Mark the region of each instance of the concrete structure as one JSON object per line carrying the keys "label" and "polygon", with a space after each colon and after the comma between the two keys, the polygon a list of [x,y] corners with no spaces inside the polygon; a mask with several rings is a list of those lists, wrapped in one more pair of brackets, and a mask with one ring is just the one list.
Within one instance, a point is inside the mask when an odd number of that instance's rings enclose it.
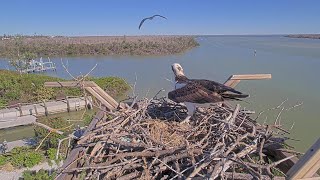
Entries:
{"label": "concrete structure", "polygon": [[25,105],[19,104],[19,107],[0,109],[0,129],[18,126],[31,124],[36,121],[36,116],[40,116],[57,113],[73,111],[82,109],[89,105],[92,105],[92,99],[89,95],[86,100],[84,97],[68,98],[64,100],[56,101],[50,101],[41,103],[31,104],[27,104]]}
{"label": "concrete structure", "polygon": [[19,126],[32,124],[32,123],[36,122],[36,117],[31,115],[26,115],[28,116],[16,117],[12,117],[0,118],[0,129],[3,129],[13,127]]}

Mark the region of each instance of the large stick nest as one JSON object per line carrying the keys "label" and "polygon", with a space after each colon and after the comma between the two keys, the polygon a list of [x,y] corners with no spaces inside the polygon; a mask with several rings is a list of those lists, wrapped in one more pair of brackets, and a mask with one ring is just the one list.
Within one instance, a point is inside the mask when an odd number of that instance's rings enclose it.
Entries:
{"label": "large stick nest", "polygon": [[133,106],[118,111],[99,122],[91,132],[78,141],[78,145],[86,147],[85,151],[81,157],[77,159],[78,167],[65,169],[62,173],[73,173],[77,179],[82,175],[88,179],[133,179],[160,179],[223,178],[230,177],[230,173],[247,173],[256,178],[272,178],[275,166],[284,161],[270,162],[264,152],[269,147],[282,144],[283,138],[275,137],[271,126],[261,125],[251,119],[249,111],[242,110],[238,104],[235,109],[225,105],[217,104],[206,107],[198,108],[196,112],[189,123],[179,123],[186,115],[186,110],[184,106],[163,98],[161,99],[142,100]]}

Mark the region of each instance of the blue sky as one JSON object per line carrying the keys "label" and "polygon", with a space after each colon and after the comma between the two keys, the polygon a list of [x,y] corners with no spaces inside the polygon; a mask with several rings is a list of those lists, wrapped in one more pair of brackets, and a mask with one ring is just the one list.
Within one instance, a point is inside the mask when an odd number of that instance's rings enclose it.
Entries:
{"label": "blue sky", "polygon": [[[319,21],[320,13],[320,1],[316,0],[243,0],[222,0],[218,1],[212,0],[115,0],[86,1],[82,0],[54,0],[50,1],[40,0],[3,0],[0,4],[1,8],[0,13],[0,34],[27,34],[31,35],[35,34],[52,35],[120,35],[185,34],[275,34],[300,33],[320,33],[320,25]],[[160,14],[166,16],[169,20],[159,19],[146,22],[140,31],[138,25],[141,19],[154,14]]]}

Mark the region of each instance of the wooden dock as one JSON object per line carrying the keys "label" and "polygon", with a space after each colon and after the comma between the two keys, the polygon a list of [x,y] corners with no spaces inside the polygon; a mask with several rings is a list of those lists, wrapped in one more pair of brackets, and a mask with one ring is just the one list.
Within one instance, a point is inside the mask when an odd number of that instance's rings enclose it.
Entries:
{"label": "wooden dock", "polygon": [[53,70],[54,71],[56,70],[56,66],[55,63],[50,60],[50,58],[49,57],[47,62],[42,61],[42,56],[39,61],[35,60],[31,60],[26,66],[28,66],[24,69],[19,70],[23,73],[27,73],[42,72],[49,70]]}
{"label": "wooden dock", "polygon": [[19,104],[18,107],[1,109],[0,112],[0,129],[25,125],[31,124],[35,122],[37,116],[41,116],[50,114],[54,114],[64,112],[74,111],[82,109],[91,104],[92,104],[92,99],[89,95],[86,100],[84,97],[68,98],[64,100],[56,101],[51,101],[39,103],[31,104]]}

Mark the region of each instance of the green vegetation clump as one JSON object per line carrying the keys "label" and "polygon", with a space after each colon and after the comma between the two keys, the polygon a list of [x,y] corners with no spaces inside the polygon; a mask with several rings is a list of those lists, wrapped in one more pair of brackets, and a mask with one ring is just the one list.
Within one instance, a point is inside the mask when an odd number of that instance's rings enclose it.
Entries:
{"label": "green vegetation clump", "polygon": [[[67,96],[80,96],[82,93],[79,88],[48,88],[43,86],[46,81],[64,81],[64,79],[42,75],[36,74],[20,74],[14,71],[0,70],[0,106],[6,106],[9,102],[14,101],[24,102],[28,103],[33,102],[37,102],[43,100],[47,100],[56,99],[57,95],[62,93]],[[104,89],[111,92],[113,95],[118,96],[123,94],[129,89],[129,85],[123,79],[116,77],[103,77],[101,78],[92,78],[93,82],[94,81]]]}
{"label": "green vegetation clump", "polygon": [[1,160],[2,165],[8,162],[9,162],[15,167],[21,168],[22,167],[27,167],[29,168],[34,166],[40,163],[44,158],[43,154],[39,152],[35,152],[34,150],[27,147],[14,147],[10,152],[5,154],[5,156],[2,156],[0,162]]}
{"label": "green vegetation clump", "polygon": [[60,37],[38,36],[13,36],[6,40],[0,40],[0,57],[10,58],[18,53],[23,54],[27,52],[32,52],[39,56],[68,56],[91,55],[170,55],[184,52],[199,45],[192,36],[134,36],[112,37],[108,36],[66,37],[58,36]]}
{"label": "green vegetation clump", "polygon": [[0,156],[0,166],[4,165],[7,161],[7,158],[5,156],[1,155]]}
{"label": "green vegetation clump", "polygon": [[55,160],[56,156],[57,150],[56,148],[49,148],[46,152],[47,156],[49,160]]}
{"label": "green vegetation clump", "polygon": [[[49,132],[48,130],[38,126],[35,126],[34,131],[35,129],[35,134],[36,138],[40,141],[45,138],[45,140],[43,141],[41,146],[43,150],[49,149],[52,148],[57,148],[59,139],[61,139],[65,137],[66,136],[55,133],[51,133],[49,134],[51,135],[47,136]],[[52,128],[56,129],[60,129],[63,128],[65,129],[61,131],[67,131],[73,128],[71,123],[69,122],[68,122],[60,117],[57,117],[53,118],[42,118],[38,120],[39,122],[47,125]]]}
{"label": "green vegetation clump", "polygon": [[41,169],[37,172],[30,171],[28,170],[23,172],[23,179],[26,180],[53,180],[55,178],[56,174],[57,173],[48,174],[50,173],[42,169]]}

